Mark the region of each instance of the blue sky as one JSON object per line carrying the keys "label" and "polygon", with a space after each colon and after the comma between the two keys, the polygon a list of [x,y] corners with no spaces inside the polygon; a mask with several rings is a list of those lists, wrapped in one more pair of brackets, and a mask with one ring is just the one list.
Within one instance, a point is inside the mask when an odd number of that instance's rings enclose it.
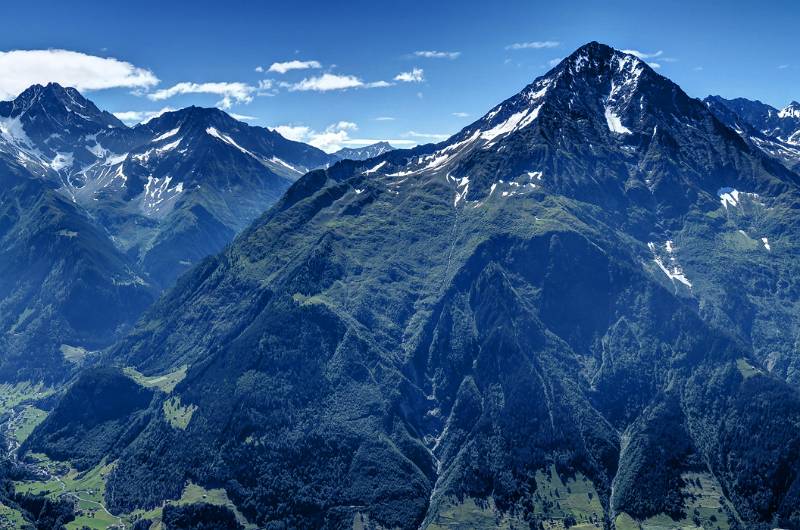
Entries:
{"label": "blue sky", "polygon": [[[800,61],[796,40],[800,3],[788,1],[757,2],[499,1],[359,1],[209,2],[91,2],[10,2],[3,6],[4,29],[0,36],[0,97],[7,100],[23,83],[53,79],[74,84],[100,107],[134,120],[165,108],[218,105],[255,125],[268,126],[329,150],[375,140],[392,140],[398,147],[438,140],[465,126],[545,72],[552,62],[592,40],[653,55],[647,60],[697,98],[710,94],[758,99],[779,108],[800,97]],[[304,69],[287,69],[285,63],[297,60]]]}

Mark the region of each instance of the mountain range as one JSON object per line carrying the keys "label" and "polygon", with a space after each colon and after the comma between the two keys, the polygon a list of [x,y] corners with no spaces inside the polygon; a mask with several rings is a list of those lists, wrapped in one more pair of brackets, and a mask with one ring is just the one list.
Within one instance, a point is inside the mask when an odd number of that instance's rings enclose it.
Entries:
{"label": "mountain range", "polygon": [[720,120],[738,133],[745,139],[784,163],[788,167],[796,171],[800,170],[800,104],[795,101],[780,110],[760,102],[740,98],[728,100],[718,96],[709,96],[704,101]]}
{"label": "mountain range", "polygon": [[[53,149],[31,146],[53,132],[18,134],[17,117],[3,121],[9,148],[6,179],[24,192],[34,183],[52,202],[35,207],[66,223],[43,226],[52,254],[77,239],[69,234],[102,227],[113,243],[77,251],[79,264],[103,278],[128,269],[137,281],[113,283],[109,303],[132,297],[119,286],[134,285],[145,305],[173,277],[156,272],[179,258],[194,264],[113,345],[92,356],[66,388],[49,400],[50,413],[23,443],[19,454],[44,454],[90,475],[103,468],[105,507],[143,526],[172,519],[189,487],[224,491],[231,527],[360,529],[551,528],[800,528],[800,306],[799,175],[787,152],[797,148],[794,105],[776,113],[761,104],[713,97],[700,102],[634,56],[592,41],[444,142],[335,163],[303,145],[304,162],[272,147],[266,130],[251,130],[218,111],[189,108],[130,129],[83,102],[98,132],[80,129],[79,138],[93,135],[106,168],[83,172],[85,155],[52,139]],[[286,182],[285,192],[259,216],[255,203],[245,206],[252,220],[232,241],[235,226],[206,257],[156,254],[121,209],[179,248],[173,216],[197,214],[188,201],[221,223],[235,203],[221,192],[247,187],[229,174],[235,162],[236,174],[261,183]],[[0,225],[19,227],[30,208],[17,207]],[[298,171],[296,176],[270,169],[273,155]],[[122,138],[140,138],[137,147],[121,148]],[[198,222],[194,234],[215,233]],[[214,200],[203,193],[214,182]]]}
{"label": "mountain range", "polygon": [[69,365],[115,340],[165,288],[173,285],[178,276],[208,255],[216,253],[281,196],[286,189],[306,171],[339,159],[308,145],[286,139],[270,129],[245,125],[219,110],[191,107],[162,115],[136,127],[127,127],[108,112],[101,111],[74,89],[53,84],[32,86],[12,101],[0,103],[0,171],[7,175],[3,202],[0,295],[2,330],[0,341],[5,354],[0,362],[0,372],[27,379],[59,379],[70,373]]}

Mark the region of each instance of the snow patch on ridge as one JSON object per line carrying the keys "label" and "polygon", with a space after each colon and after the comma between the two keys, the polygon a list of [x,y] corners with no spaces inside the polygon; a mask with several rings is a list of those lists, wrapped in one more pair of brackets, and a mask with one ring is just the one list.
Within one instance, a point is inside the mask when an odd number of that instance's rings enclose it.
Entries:
{"label": "snow patch on ridge", "polygon": [[521,129],[528,126],[536,119],[543,104],[541,104],[533,109],[527,108],[510,116],[509,118],[488,130],[481,132],[481,138],[491,141],[499,137]]}
{"label": "snow patch on ridge", "polygon": [[610,108],[606,106],[605,113],[605,117],[608,127],[610,131],[619,134],[632,134],[631,130],[630,130],[622,124],[620,117]]}
{"label": "snow patch on ridge", "polygon": [[171,137],[175,135],[179,132],[180,128],[179,126],[178,128],[176,128],[166,132],[159,136],[153,139],[153,142],[158,142],[166,139]]}
{"label": "snow patch on ridge", "polygon": [[742,192],[732,187],[723,187],[718,190],[717,194],[723,207],[727,210],[729,207],[737,207],[741,205],[744,198],[748,198],[752,200],[758,199],[759,195],[755,193]]}
{"label": "snow patch on ridge", "polygon": [[667,264],[659,253],[657,245],[653,242],[648,242],[648,247],[653,255],[653,260],[659,268],[673,283],[676,281],[691,289],[693,285],[686,276],[681,266],[677,263],[677,259],[674,255],[675,251],[675,246],[672,240],[669,240],[665,243],[664,248],[668,260]]}

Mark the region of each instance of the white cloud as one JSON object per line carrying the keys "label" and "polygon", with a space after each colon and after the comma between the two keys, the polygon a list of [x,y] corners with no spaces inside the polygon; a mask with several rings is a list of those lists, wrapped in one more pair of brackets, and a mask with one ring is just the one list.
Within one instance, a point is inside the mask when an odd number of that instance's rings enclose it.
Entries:
{"label": "white cloud", "polygon": [[281,135],[291,140],[308,143],[329,153],[335,152],[344,147],[359,147],[373,144],[382,141],[388,142],[395,146],[414,146],[419,142],[407,138],[392,139],[353,138],[349,135],[358,130],[357,124],[347,121],[340,121],[326,127],[324,131],[316,131],[310,127],[302,125],[284,125],[273,128]]}
{"label": "white cloud", "polygon": [[703,71],[704,69],[704,67],[702,66],[697,66],[692,69],[695,71]]}
{"label": "white cloud", "polygon": [[422,51],[415,51],[413,55],[419,57],[426,58],[449,59],[454,59],[458,58],[462,53],[458,51],[454,52],[439,51],[431,50],[424,50]]}
{"label": "white cloud", "polygon": [[424,79],[424,73],[423,69],[418,68],[414,67],[411,71],[407,72],[403,72],[395,76],[394,80],[401,82],[422,82]]}
{"label": "white cloud", "polygon": [[281,126],[274,127],[274,130],[289,140],[300,141],[306,141],[311,132],[312,132],[310,128],[306,126],[301,126],[283,125]]}
{"label": "white cloud", "polygon": [[273,96],[277,95],[278,91],[274,86],[274,82],[269,79],[259,80],[257,87],[257,91],[256,95],[261,96]]}
{"label": "white cloud", "polygon": [[779,69],[787,69],[791,66],[788,64],[782,64],[777,67]]}
{"label": "white cloud", "polygon": [[308,143],[329,153],[337,151],[346,145],[349,145],[351,140],[349,134],[359,129],[356,123],[345,121],[339,121],[339,122],[328,126],[325,131],[318,133],[311,130]]}
{"label": "white cloud", "polygon": [[450,134],[426,133],[422,133],[411,130],[411,131],[406,132],[403,136],[422,139],[440,141],[444,140],[450,137]]}
{"label": "white cloud", "polygon": [[380,81],[372,82],[364,84],[364,88],[381,88],[393,86],[393,83],[387,82],[382,80]]}
{"label": "white cloud", "polygon": [[456,117],[463,118],[469,117],[470,115],[469,113],[463,112],[453,112],[452,115]]}
{"label": "white cloud", "polygon": [[87,91],[121,87],[130,88],[148,88],[159,84],[159,79],[151,71],[111,57],[105,58],[62,49],[48,50],[14,50],[0,53],[0,99],[8,99],[14,97],[33,84],[45,84],[49,82],[56,82],[62,85],[73,87],[80,91]]}
{"label": "white cloud", "polygon": [[131,111],[113,112],[114,116],[127,124],[131,125],[139,123],[145,123],[156,117],[157,117],[167,112],[171,112],[176,110],[170,107],[165,107],[156,111]]}
{"label": "white cloud", "polygon": [[[276,73],[283,74],[293,70],[318,69],[322,66],[320,62],[313,60],[306,61],[294,60],[283,62],[274,62],[267,71]],[[264,70],[261,66],[262,70],[255,70],[260,72]]]}
{"label": "white cloud", "polygon": [[352,122],[346,121],[340,121],[332,126],[332,127],[338,130],[358,130],[358,128],[357,124]]}
{"label": "white cloud", "polygon": [[264,68],[262,66],[258,66],[253,70],[258,73],[262,73],[264,72]]}
{"label": "white cloud", "polygon": [[559,57],[560,58],[555,58],[548,61],[548,65],[551,67],[555,67],[564,59]]}
{"label": "white cloud", "polygon": [[234,113],[230,113],[230,116],[240,121],[255,121],[259,120],[259,118],[255,116],[246,115]]}
{"label": "white cloud", "polygon": [[380,116],[375,118],[376,121],[394,121],[396,118],[389,116]]}
{"label": "white cloud", "polygon": [[147,95],[148,98],[154,101],[161,101],[178,95],[189,94],[213,94],[222,96],[222,99],[215,104],[224,109],[228,109],[235,103],[248,103],[252,101],[252,96],[256,89],[255,87],[241,82],[210,82],[204,83],[182,82],[169,88],[156,91]]}
{"label": "white cloud", "polygon": [[629,54],[634,56],[640,59],[651,59],[659,57],[663,55],[663,51],[662,50],[652,53],[648,53],[642,52],[638,50],[632,49],[622,50],[623,53]]}
{"label": "white cloud", "polygon": [[532,41],[528,42],[524,42],[516,43],[506,46],[506,50],[538,49],[551,48],[559,47],[560,43],[556,41]]}
{"label": "white cloud", "polygon": [[357,124],[347,121],[340,121],[330,125],[324,131],[318,132],[307,126],[299,125],[284,125],[273,128],[281,135],[291,140],[305,142],[318,148],[330,153],[338,150],[348,143],[350,132],[358,130]]}
{"label": "white cloud", "polygon": [[350,75],[342,75],[326,73],[316,77],[305,78],[301,81],[293,84],[287,83],[280,84],[291,91],[319,91],[323,92],[337,90],[344,90],[354,88],[377,88],[390,86],[391,84],[385,81],[381,81],[366,83],[357,77]]}
{"label": "white cloud", "polygon": [[656,62],[649,62],[647,63],[651,68],[656,69],[660,69],[662,65]]}

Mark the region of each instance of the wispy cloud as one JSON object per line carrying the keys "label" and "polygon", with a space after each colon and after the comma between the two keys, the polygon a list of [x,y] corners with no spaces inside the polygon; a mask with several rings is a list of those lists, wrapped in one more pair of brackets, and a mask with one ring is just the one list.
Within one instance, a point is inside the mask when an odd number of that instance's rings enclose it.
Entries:
{"label": "wispy cloud", "polygon": [[139,123],[144,123],[167,112],[171,112],[176,110],[170,107],[166,107],[155,111],[128,111],[114,112],[113,115],[128,125],[133,125]]}
{"label": "wispy cloud", "polygon": [[377,88],[390,86],[392,84],[385,81],[365,82],[353,75],[342,75],[327,73],[318,76],[304,79],[297,83],[281,83],[281,86],[292,91],[318,91],[322,92],[360,88]]}
{"label": "wispy cloud", "polygon": [[450,134],[430,133],[423,133],[412,130],[403,134],[403,136],[413,138],[428,140],[441,141],[446,139],[450,137]]}
{"label": "wispy cloud", "polygon": [[452,115],[456,117],[463,118],[469,117],[470,115],[469,113],[463,112],[453,112]]}
{"label": "wispy cloud", "polygon": [[633,55],[638,58],[643,60],[646,59],[650,59],[657,58],[662,56],[664,52],[662,50],[652,53],[648,53],[633,49],[628,49],[621,52]]}
{"label": "wispy cloud", "polygon": [[788,69],[790,66],[790,64],[782,64],[777,67],[779,69]]}
{"label": "wispy cloud", "polygon": [[231,116],[237,120],[246,122],[249,121],[255,121],[259,120],[259,118],[255,116],[246,115],[234,113],[230,113],[230,117]]}
{"label": "wispy cloud", "polygon": [[424,79],[424,73],[423,69],[418,68],[414,68],[408,72],[403,72],[394,77],[394,80],[400,82],[422,82]]}
{"label": "wispy cloud", "polygon": [[564,59],[560,57],[558,58],[554,58],[548,61],[548,64],[551,68],[556,66]]}
{"label": "wispy cloud", "polygon": [[703,71],[704,69],[704,67],[702,66],[696,66],[692,69],[695,71]]}
{"label": "wispy cloud", "polygon": [[375,118],[376,121],[395,121],[396,118],[389,116],[380,116]]}
{"label": "wispy cloud", "polygon": [[191,94],[212,94],[222,96],[222,99],[215,104],[221,108],[228,109],[235,103],[248,103],[252,101],[253,94],[256,92],[256,88],[248,84],[237,82],[210,82],[204,83],[182,82],[168,88],[160,90],[147,94],[148,98],[154,101],[158,101],[168,99],[178,95]]}
{"label": "wispy cloud", "polygon": [[[676,61],[677,59],[670,57],[663,57],[664,51],[660,50],[650,53],[628,48],[627,50],[622,50],[623,52],[634,56],[642,60],[645,60],[650,67],[654,69],[660,69],[663,62],[671,63]],[[648,59],[655,59],[658,58],[659,62],[652,61],[648,61]]]}
{"label": "wispy cloud", "polygon": [[273,96],[277,95],[278,91],[275,87],[273,81],[269,79],[259,80],[257,87],[257,96]]}
{"label": "wispy cloud", "polygon": [[460,51],[450,52],[446,51],[424,50],[422,51],[415,51],[413,55],[417,57],[425,58],[448,59],[457,59],[461,55]]}
{"label": "wispy cloud", "polygon": [[[303,61],[297,60],[290,60],[292,61],[276,62],[270,65],[266,71],[273,73],[284,74],[290,71],[294,70],[317,69],[322,67],[321,62],[314,60]],[[256,72],[263,72],[266,70],[260,66],[256,68]]]}
{"label": "wispy cloud", "polygon": [[157,85],[160,81],[152,71],[112,57],[107,58],[61,49],[50,50],[14,50],[0,53],[0,99],[8,99],[14,97],[31,85],[52,82],[73,87],[80,91],[87,91],[122,87],[127,88],[147,89]]}
{"label": "wispy cloud", "polygon": [[561,44],[557,41],[531,41],[529,42],[524,42],[514,43],[506,46],[507,51],[508,50],[539,49],[554,48],[559,46]]}

